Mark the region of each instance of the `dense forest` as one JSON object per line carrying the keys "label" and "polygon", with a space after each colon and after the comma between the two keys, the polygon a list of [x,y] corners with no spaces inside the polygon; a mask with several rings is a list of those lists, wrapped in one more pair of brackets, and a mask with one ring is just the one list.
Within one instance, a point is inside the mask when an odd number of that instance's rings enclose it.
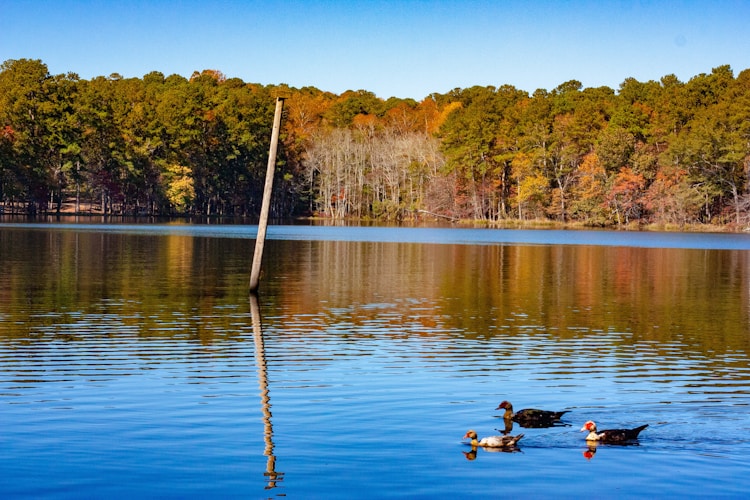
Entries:
{"label": "dense forest", "polygon": [[265,86],[227,77],[215,69],[196,72],[189,78],[154,71],[140,78],[124,78],[118,74],[86,80],[73,73],[52,75],[42,60],[6,60],[0,67],[0,212],[5,213],[57,213],[63,211],[105,214],[256,216],[260,208],[276,96],[285,97],[272,212],[277,217],[308,215],[339,219],[349,218],[399,220],[431,216],[502,223],[511,221],[548,220],[599,226],[708,224],[740,229],[750,222],[750,69],[735,76],[730,66],[721,66],[683,82],[673,75],[642,83],[629,77],[615,90],[608,87],[586,88],[573,79],[552,90],[538,89],[531,94],[511,86],[458,88],[444,94],[434,93],[422,100],[392,98],[384,100],[363,89],[337,95],[311,87]]}

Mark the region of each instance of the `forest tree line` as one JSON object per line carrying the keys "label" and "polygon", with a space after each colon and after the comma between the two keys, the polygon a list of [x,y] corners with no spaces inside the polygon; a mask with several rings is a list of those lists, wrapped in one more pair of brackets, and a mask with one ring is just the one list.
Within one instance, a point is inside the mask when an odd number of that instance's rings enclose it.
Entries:
{"label": "forest tree line", "polygon": [[117,74],[85,80],[73,73],[52,75],[41,60],[6,60],[0,67],[0,209],[5,213],[55,213],[63,210],[112,214],[257,216],[260,208],[276,96],[286,97],[277,162],[272,214],[278,217],[309,215],[339,219],[350,218],[401,220],[429,215],[496,222],[515,220],[552,220],[596,226],[713,224],[740,227],[750,224],[750,69],[736,76],[728,65],[682,82],[673,75],[642,83],[629,77],[615,90],[608,87],[586,88],[573,79],[550,91],[539,89],[531,94],[510,85],[458,88],[444,94],[434,93],[422,100],[392,98],[385,100],[364,89],[337,95],[311,87],[265,86],[227,77],[215,69],[196,72],[189,78],[154,71],[140,78],[124,78]]}

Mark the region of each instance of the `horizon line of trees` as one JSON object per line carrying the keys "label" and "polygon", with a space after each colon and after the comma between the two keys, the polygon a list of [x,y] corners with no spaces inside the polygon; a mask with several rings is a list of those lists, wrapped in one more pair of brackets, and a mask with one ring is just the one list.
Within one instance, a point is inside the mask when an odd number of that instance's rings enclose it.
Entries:
{"label": "horizon line of trees", "polygon": [[540,88],[531,94],[510,85],[458,88],[444,94],[434,93],[419,102],[412,99],[381,99],[363,89],[337,95],[311,87],[265,86],[227,77],[215,69],[196,72],[189,78],[154,71],[140,78],[124,78],[117,74],[85,80],[75,74],[51,75],[41,60],[6,60],[0,67],[0,208],[6,213],[60,212],[66,202],[82,213],[84,204],[104,214],[257,216],[260,210],[275,97],[282,94],[286,101],[277,161],[272,216],[314,215],[338,219],[357,218],[400,220],[431,214],[450,218],[492,221],[546,219],[597,226],[640,224],[716,224],[740,227],[750,222],[750,69],[736,75],[727,64],[682,83],[673,74],[647,83],[628,78],[615,90],[608,87],[586,88],[573,79],[549,91]]}

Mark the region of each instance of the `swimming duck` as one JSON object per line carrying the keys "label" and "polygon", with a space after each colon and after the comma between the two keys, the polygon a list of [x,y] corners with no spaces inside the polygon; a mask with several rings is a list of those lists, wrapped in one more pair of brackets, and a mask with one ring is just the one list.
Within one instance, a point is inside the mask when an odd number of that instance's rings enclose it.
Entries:
{"label": "swimming duck", "polygon": [[503,417],[507,420],[511,420],[517,422],[523,427],[549,427],[560,421],[560,418],[569,411],[561,411],[557,412],[553,411],[534,409],[522,409],[514,414],[512,404],[508,401],[502,401],[496,410],[505,409]]}
{"label": "swimming duck", "polygon": [[612,443],[616,444],[621,443],[625,443],[637,439],[640,432],[648,426],[647,424],[631,429],[613,429],[598,431],[596,425],[593,421],[587,421],[581,429],[581,432],[586,431],[590,433],[586,436],[586,441],[595,441],[603,443]]}
{"label": "swimming duck", "polygon": [[479,446],[491,448],[508,448],[515,447],[518,441],[523,438],[524,434],[520,434],[516,436],[505,435],[501,436],[493,436],[485,437],[479,440],[477,434],[474,430],[468,430],[463,439],[471,439],[470,444],[475,447]]}

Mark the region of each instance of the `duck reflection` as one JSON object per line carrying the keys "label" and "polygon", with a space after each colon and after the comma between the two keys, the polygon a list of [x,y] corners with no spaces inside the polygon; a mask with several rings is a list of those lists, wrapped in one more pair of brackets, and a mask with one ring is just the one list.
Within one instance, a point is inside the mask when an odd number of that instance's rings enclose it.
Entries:
{"label": "duck reflection", "polygon": [[261,397],[261,405],[263,414],[265,447],[264,454],[267,458],[267,462],[265,475],[268,479],[268,483],[265,489],[271,489],[277,487],[277,482],[283,480],[283,473],[277,472],[275,469],[276,458],[274,454],[273,431],[270,407],[271,407],[268,387],[267,368],[262,330],[262,325],[258,301],[258,297],[254,294],[250,294],[250,307],[252,319],[256,359]]}
{"label": "duck reflection", "polygon": [[630,446],[639,446],[639,443],[635,442],[621,443],[602,443],[595,441],[586,441],[587,448],[582,452],[584,458],[588,460],[593,459],[598,450],[600,446],[604,447],[609,446],[623,447]]}
{"label": "duck reflection", "polygon": [[593,442],[591,443],[587,443],[587,448],[584,452],[583,450],[583,455],[585,459],[590,460],[593,458],[597,451],[598,443]]}
{"label": "duck reflection", "polygon": [[476,447],[472,447],[471,451],[467,452],[462,452],[467,460],[472,461],[476,459],[477,453],[477,449]]}
{"label": "duck reflection", "polygon": [[[556,422],[554,423],[540,423],[532,424],[526,423],[522,424],[518,424],[519,427],[524,428],[540,428],[563,427],[567,427],[571,425],[560,422]],[[496,430],[504,435],[508,435],[514,430],[514,426],[518,423],[508,417],[503,419],[504,424],[503,428],[497,428]]]}
{"label": "duck reflection", "polygon": [[[519,447],[505,448],[494,448],[482,447],[485,452],[492,453],[512,453],[521,452],[521,449]],[[470,451],[467,452],[465,451],[462,452],[466,459],[470,461],[476,460],[478,451],[478,447],[472,446]]]}
{"label": "duck reflection", "polygon": [[514,423],[512,419],[506,419],[508,418],[504,419],[504,428],[502,429],[496,429],[504,435],[507,435],[511,433],[513,429]]}

